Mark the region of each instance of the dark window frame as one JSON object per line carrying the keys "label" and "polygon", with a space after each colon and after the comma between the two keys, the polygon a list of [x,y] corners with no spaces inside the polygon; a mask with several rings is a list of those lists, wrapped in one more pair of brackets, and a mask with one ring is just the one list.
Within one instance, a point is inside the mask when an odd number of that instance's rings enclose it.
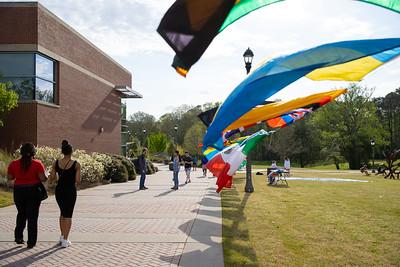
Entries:
{"label": "dark window frame", "polygon": [[[33,61],[33,75],[25,75],[21,76],[17,75],[6,76],[2,76],[3,79],[10,78],[33,78],[33,99],[25,100],[21,101],[39,101],[52,104],[58,105],[59,101],[58,95],[58,83],[59,67],[58,69],[59,62],[56,60],[40,52],[36,51],[0,51],[0,55],[3,54],[31,54]],[[48,82],[53,84],[53,102],[49,102],[42,100],[36,98],[36,79],[39,79],[43,81]],[[52,62],[53,64],[53,81],[50,80],[37,75],[37,61],[36,54]]]}

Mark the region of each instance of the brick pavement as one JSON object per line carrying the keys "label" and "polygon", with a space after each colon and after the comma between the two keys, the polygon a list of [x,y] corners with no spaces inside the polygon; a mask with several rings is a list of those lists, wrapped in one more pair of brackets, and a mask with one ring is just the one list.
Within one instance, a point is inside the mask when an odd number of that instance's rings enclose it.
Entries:
{"label": "brick pavement", "polygon": [[[16,210],[14,206],[0,209],[0,266],[178,266],[223,266],[223,258],[221,238],[222,226],[220,199],[215,190],[215,178],[200,178],[200,170],[192,174],[192,183],[183,186],[177,191],[170,190],[172,183],[171,173],[162,167],[159,173],[147,177],[146,184],[150,190],[138,191],[138,181],[131,181],[127,183],[106,185],[79,191],[75,209],[70,239],[73,243],[71,247],[64,249],[57,244],[59,234],[58,223],[59,212],[55,199],[51,197],[42,203],[40,211],[38,243],[36,247],[29,250],[12,242],[15,223]],[[184,173],[180,172],[180,181],[184,180]]]}

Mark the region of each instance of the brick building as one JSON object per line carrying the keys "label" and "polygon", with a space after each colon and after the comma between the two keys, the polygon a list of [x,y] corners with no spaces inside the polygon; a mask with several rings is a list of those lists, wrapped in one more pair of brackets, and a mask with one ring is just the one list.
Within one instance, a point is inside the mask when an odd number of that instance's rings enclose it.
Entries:
{"label": "brick building", "polygon": [[[121,98],[141,98],[140,94],[131,89],[132,74],[125,69],[69,26],[40,4],[36,2],[1,2],[0,10],[0,82],[12,82],[14,90],[18,92],[20,99],[19,105],[5,118],[5,127],[0,127],[0,148],[11,150],[19,146],[22,142],[29,141],[35,144],[59,147],[62,139],[66,139],[77,148],[93,151],[112,153],[119,153],[124,150],[124,127],[121,123]],[[123,122],[127,121],[122,117]]]}

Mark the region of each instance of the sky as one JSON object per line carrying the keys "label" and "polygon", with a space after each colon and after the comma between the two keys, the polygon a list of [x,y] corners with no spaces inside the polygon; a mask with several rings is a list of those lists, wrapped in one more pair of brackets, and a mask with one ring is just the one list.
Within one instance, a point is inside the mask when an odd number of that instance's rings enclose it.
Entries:
{"label": "sky", "polygon": [[[268,58],[284,55],[323,44],[338,41],[366,39],[400,37],[400,14],[373,5],[351,0],[287,0],[260,9],[242,18],[228,27],[216,37],[202,57],[191,69],[186,79],[182,77],[170,66],[175,53],[156,32],[160,20],[169,7],[173,4],[174,0],[92,0],[88,1],[78,0],[40,0],[38,1],[122,65],[132,73],[132,88],[143,95],[143,99],[126,99],[128,115],[141,111],[151,114],[157,118],[183,104],[196,106],[209,102],[223,101],[246,76],[242,54],[249,46],[254,53],[253,67]],[[400,59],[397,59],[368,75],[360,84],[366,86],[375,88],[374,96],[384,96],[400,86]],[[279,99],[286,100],[336,88],[346,87],[347,82],[317,82],[302,78],[271,97],[272,100]]]}

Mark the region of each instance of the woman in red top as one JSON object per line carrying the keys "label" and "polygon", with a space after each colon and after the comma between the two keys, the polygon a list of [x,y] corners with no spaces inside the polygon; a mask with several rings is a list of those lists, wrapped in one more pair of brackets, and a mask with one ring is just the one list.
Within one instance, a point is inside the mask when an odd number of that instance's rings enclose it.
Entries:
{"label": "woman in red top", "polygon": [[21,157],[19,160],[15,160],[10,163],[8,167],[8,178],[10,181],[14,181],[14,201],[18,211],[17,215],[15,233],[14,231],[15,241],[18,244],[24,244],[23,233],[27,220],[28,222],[28,239],[27,244],[28,248],[32,248],[36,245],[37,239],[37,224],[41,199],[41,194],[39,186],[41,181],[46,181],[45,168],[41,161],[33,159],[36,152],[33,143],[25,143],[20,149]]}

